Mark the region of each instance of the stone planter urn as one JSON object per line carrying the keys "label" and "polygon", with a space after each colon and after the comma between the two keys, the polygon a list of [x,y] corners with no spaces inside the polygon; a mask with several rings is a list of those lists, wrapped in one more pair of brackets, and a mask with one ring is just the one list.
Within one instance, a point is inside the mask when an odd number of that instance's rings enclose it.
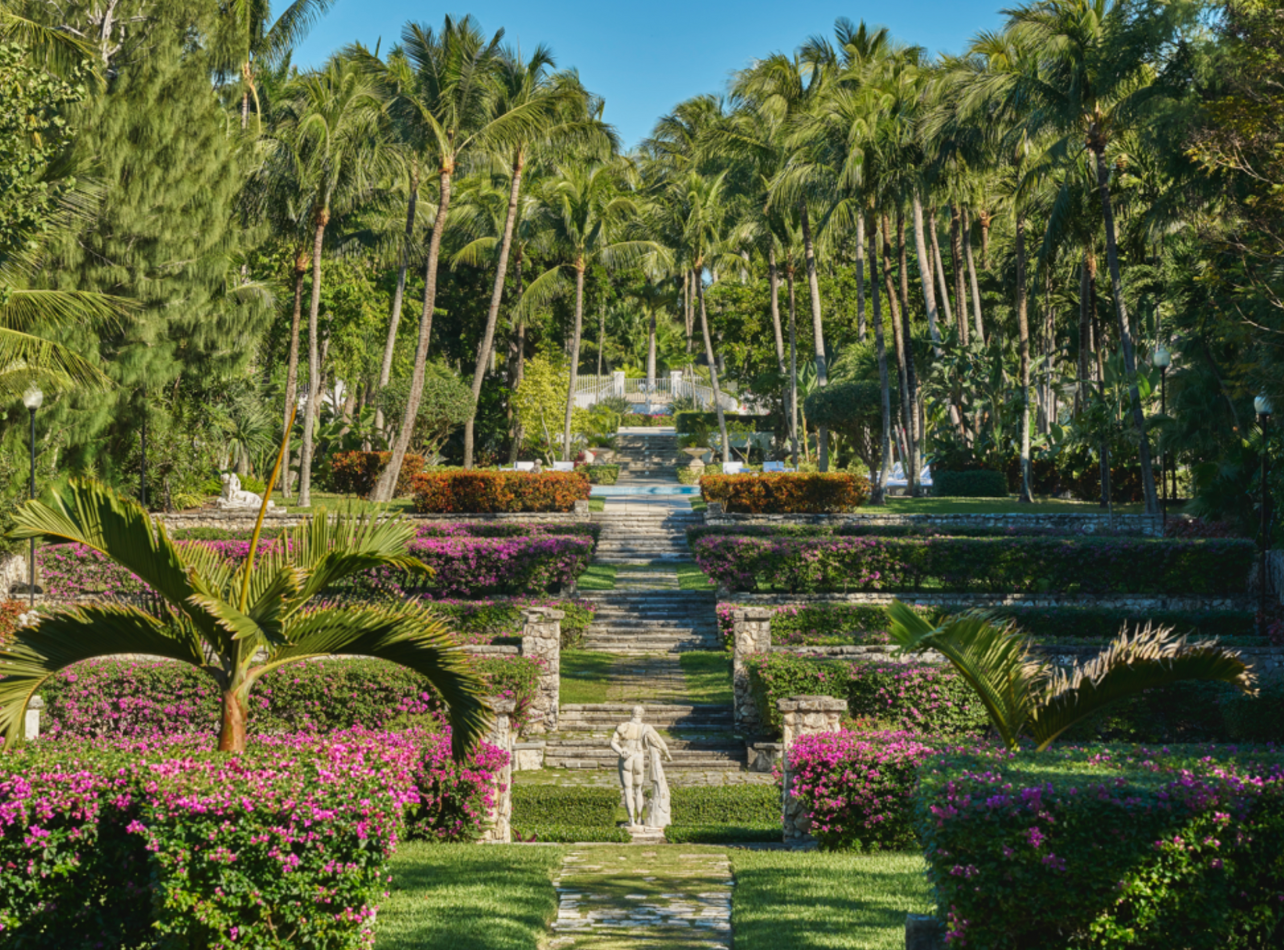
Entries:
{"label": "stone planter urn", "polygon": [[591,450],[595,457],[595,463],[604,464],[610,463],[615,454],[613,449],[604,448],[595,448]]}
{"label": "stone planter urn", "polygon": [[682,449],[683,452],[693,459],[692,465],[699,463],[702,467],[710,462],[712,458],[712,451],[706,447],[691,447]]}

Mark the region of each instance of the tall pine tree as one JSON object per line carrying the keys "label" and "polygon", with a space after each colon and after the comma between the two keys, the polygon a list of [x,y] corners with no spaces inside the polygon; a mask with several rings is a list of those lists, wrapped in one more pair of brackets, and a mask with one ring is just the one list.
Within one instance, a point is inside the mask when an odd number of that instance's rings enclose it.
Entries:
{"label": "tall pine tree", "polygon": [[135,300],[139,309],[120,325],[99,328],[91,344],[117,388],[107,395],[83,396],[59,408],[71,444],[67,461],[71,470],[89,466],[110,478],[136,445],[139,414],[182,378],[206,385],[243,367],[266,312],[259,306],[239,304],[232,258],[240,238],[235,211],[243,176],[237,156],[236,129],[218,105],[204,42],[218,10],[213,0],[122,0],[114,21],[130,32],[95,36],[91,10],[77,28],[92,35],[105,58],[106,91],[87,107],[79,122],[81,159],[103,188],[104,198],[93,220],[59,247],[49,278],[55,287],[100,291]]}

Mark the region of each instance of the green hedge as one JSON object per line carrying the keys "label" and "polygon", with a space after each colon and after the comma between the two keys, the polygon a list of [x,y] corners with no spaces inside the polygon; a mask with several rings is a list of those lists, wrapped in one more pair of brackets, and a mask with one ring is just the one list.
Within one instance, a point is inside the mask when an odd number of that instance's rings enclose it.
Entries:
{"label": "green hedge", "polygon": [[580,466],[576,469],[587,474],[591,484],[606,485],[613,485],[617,482],[621,468],[618,464],[595,463],[595,464]]}
{"label": "green hedge", "polygon": [[782,836],[780,788],[774,784],[765,784],[704,787],[679,787],[671,789],[671,808],[672,824],[664,832],[669,843],[712,844],[723,843],[780,841]]}
{"label": "green hedge", "polygon": [[997,471],[982,469],[978,470],[933,472],[932,495],[939,497],[984,497],[1005,498],[1009,495],[1006,474]]}
{"label": "green hedge", "polygon": [[515,838],[548,842],[628,842],[632,837],[617,825],[623,818],[620,789],[616,788],[523,784],[519,781],[514,784],[512,795],[512,827]]}

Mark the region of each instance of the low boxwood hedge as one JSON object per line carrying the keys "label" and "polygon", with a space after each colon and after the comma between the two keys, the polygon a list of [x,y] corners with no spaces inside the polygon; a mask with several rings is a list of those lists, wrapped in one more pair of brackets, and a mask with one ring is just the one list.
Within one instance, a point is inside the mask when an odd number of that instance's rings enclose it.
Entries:
{"label": "low boxwood hedge", "polygon": [[514,837],[520,840],[554,842],[627,842],[631,839],[628,833],[617,824],[625,818],[619,788],[601,787],[524,784],[519,781],[514,783],[512,794],[512,826]]}
{"label": "low boxwood hedge", "polygon": [[939,497],[982,497],[1005,498],[1009,495],[1006,474],[997,471],[982,469],[978,470],[933,472],[932,495]]}

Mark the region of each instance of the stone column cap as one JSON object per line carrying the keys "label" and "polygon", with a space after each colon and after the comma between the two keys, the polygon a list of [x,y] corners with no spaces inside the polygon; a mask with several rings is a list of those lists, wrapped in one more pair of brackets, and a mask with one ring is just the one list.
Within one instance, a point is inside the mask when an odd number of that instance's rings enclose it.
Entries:
{"label": "stone column cap", "polygon": [[39,710],[45,708],[45,703],[41,696],[37,695],[30,698],[26,708],[29,710]]}
{"label": "stone column cap", "polygon": [[773,612],[769,609],[764,607],[750,606],[742,606],[733,611],[733,620],[740,621],[759,621],[771,619]]}
{"label": "stone column cap", "polygon": [[561,621],[565,616],[565,611],[553,608],[545,607],[530,607],[523,610],[523,618],[534,622],[538,622],[542,619]]}
{"label": "stone column cap", "polygon": [[487,701],[492,710],[496,713],[510,715],[515,711],[516,705],[516,701],[511,698],[495,696],[487,697]]}
{"label": "stone column cap", "polygon": [[845,700],[829,696],[813,695],[801,695],[779,700],[778,705],[781,712],[794,712],[803,709],[810,709],[816,711],[847,711],[847,704]]}

